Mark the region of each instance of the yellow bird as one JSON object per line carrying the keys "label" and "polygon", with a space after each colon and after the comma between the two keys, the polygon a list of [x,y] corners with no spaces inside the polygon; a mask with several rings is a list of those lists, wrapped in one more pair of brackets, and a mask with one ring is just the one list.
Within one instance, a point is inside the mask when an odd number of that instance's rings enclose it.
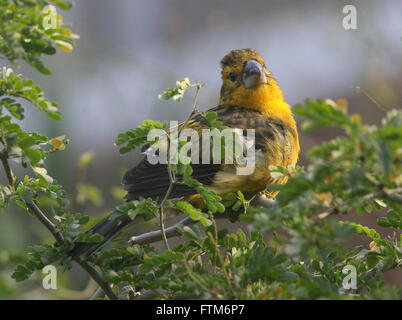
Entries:
{"label": "yellow bird", "polygon": [[[242,130],[255,129],[255,169],[251,175],[238,175],[235,164],[193,164],[193,177],[222,196],[228,193],[239,191],[250,194],[263,192],[272,199],[277,193],[264,190],[268,184],[284,184],[287,180],[286,176],[275,180],[270,174],[269,166],[295,166],[298,159],[299,145],[297,127],[289,105],[285,102],[283,94],[275,79],[267,68],[263,59],[257,52],[251,49],[232,50],[221,61],[221,70],[222,84],[219,105],[209,110],[217,113],[217,120],[221,121],[225,126]],[[151,197],[155,199],[162,199],[167,192],[170,182],[166,164],[151,164],[145,157],[140,163],[126,173],[123,179],[123,185],[127,193],[127,200]],[[113,220],[108,217],[93,228],[92,232],[102,234],[107,240],[132,221],[128,217],[118,221]],[[169,198],[185,198],[195,204],[200,206],[200,198],[193,189],[183,184],[175,184]],[[198,129],[208,128],[207,121],[198,113],[186,123],[186,127]],[[74,257],[94,249],[89,244],[77,244],[73,252]]]}

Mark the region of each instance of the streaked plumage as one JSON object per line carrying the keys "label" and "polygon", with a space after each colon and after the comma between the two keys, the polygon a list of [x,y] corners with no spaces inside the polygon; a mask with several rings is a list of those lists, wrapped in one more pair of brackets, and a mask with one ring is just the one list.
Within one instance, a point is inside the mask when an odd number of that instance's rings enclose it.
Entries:
{"label": "streaked plumage", "polygon": [[[241,191],[246,192],[256,192],[264,190],[268,183],[284,183],[283,177],[280,181],[274,181],[271,177],[267,168],[271,165],[278,166],[293,166],[297,160],[297,156],[292,147],[297,143],[297,132],[293,127],[281,120],[269,117],[256,110],[230,105],[221,105],[210,110],[218,113],[218,120],[228,127],[240,129],[255,129],[256,167],[254,174],[250,175],[237,175],[235,165],[215,164],[193,164],[193,177],[209,187],[221,195],[231,192]],[[132,200],[141,197],[163,198],[166,193],[170,183],[166,165],[161,164],[151,165],[145,157],[139,164],[127,172],[123,179],[123,184],[127,193],[127,199]],[[171,198],[193,195],[195,191],[184,184],[177,184],[173,187]],[[188,122],[187,128],[194,128],[199,131],[203,128],[209,128],[203,117],[198,114]]]}
{"label": "streaked plumage", "polygon": [[[269,197],[274,197],[276,193],[265,191],[267,184],[274,183],[285,183],[288,177],[283,177],[277,180],[273,179],[269,172],[269,166],[294,166],[298,160],[299,146],[297,128],[289,106],[285,101],[281,90],[275,79],[266,67],[263,59],[256,51],[249,49],[233,50],[221,60],[222,74],[222,83],[219,106],[210,110],[217,112],[219,121],[228,127],[242,129],[255,129],[256,165],[254,173],[250,175],[236,175],[235,165],[215,164],[193,164],[193,177],[208,186],[222,196],[230,192],[241,191],[249,194],[264,192]],[[141,162],[126,173],[123,179],[123,185],[127,193],[126,199],[133,200],[142,197],[163,198],[168,188],[170,180],[168,176],[167,165],[159,164],[151,165],[145,157]],[[129,218],[118,221],[107,218],[94,227],[93,231],[106,235],[106,239],[111,237],[124,226],[131,222]],[[194,190],[184,184],[176,184],[169,198],[179,198],[184,197],[195,204],[200,204],[199,197]],[[199,130],[208,127],[204,119],[198,113],[187,123],[187,127]],[[71,255],[82,255],[86,250],[95,250],[87,245],[80,246],[78,244]]]}

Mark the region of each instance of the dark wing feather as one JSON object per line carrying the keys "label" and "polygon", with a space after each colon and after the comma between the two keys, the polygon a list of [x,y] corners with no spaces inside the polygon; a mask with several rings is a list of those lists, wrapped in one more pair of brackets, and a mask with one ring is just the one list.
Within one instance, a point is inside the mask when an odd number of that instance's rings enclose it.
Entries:
{"label": "dark wing feather", "polygon": [[[284,125],[280,120],[270,118],[255,110],[234,106],[221,105],[208,111],[217,112],[219,120],[225,125],[232,128],[247,129],[255,129],[255,145],[257,150],[266,151],[266,141],[270,139],[275,140],[274,132],[285,130]],[[161,198],[166,194],[170,183],[166,164],[159,164],[151,165],[145,157],[138,165],[131,169],[124,175],[123,182],[124,188],[128,193],[126,197],[129,200],[134,200],[140,197]],[[223,167],[219,164],[192,164],[193,172],[192,177],[206,185],[212,184],[215,175]],[[171,193],[170,198],[177,198],[194,194],[196,192],[191,188],[182,184],[175,184]],[[188,121],[186,127],[190,127],[197,130],[208,127],[206,121],[200,114],[196,114],[193,118]],[[145,145],[142,149],[143,151],[149,146]]]}
{"label": "dark wing feather", "polygon": [[[140,197],[157,199],[157,198],[161,199],[166,193],[170,184],[170,180],[169,178],[166,164],[150,164],[145,157],[137,166],[131,169],[124,175],[123,180],[124,189],[128,192],[126,199],[131,200],[137,199]],[[217,164],[201,165],[196,165],[192,164],[193,172],[192,177],[206,185],[210,185],[216,172],[220,170],[221,165]],[[197,193],[195,191],[195,190],[183,184],[175,184],[170,194],[170,198],[177,198]]]}

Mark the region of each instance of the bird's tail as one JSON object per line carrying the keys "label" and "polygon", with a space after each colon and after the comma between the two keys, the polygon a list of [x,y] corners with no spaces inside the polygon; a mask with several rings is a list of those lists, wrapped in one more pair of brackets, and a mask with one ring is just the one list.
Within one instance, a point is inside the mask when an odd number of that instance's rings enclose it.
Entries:
{"label": "bird's tail", "polygon": [[108,216],[88,231],[86,233],[99,234],[103,236],[102,241],[98,243],[94,243],[76,242],[74,248],[69,252],[69,256],[75,259],[80,257],[84,255],[88,256],[98,250],[111,240],[126,226],[133,221],[128,215],[121,216],[121,213],[113,212]]}

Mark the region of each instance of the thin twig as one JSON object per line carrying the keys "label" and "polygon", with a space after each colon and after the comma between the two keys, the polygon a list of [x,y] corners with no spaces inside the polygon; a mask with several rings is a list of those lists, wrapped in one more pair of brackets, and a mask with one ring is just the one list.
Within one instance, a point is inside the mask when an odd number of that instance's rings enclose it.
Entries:
{"label": "thin twig", "polygon": [[402,192],[402,188],[397,188],[395,189],[384,189],[383,191],[386,197],[392,201],[395,202],[402,204],[402,195],[401,197]]}
{"label": "thin twig", "polygon": [[368,194],[363,197],[363,200],[366,201],[372,200],[372,199],[377,197],[381,198],[382,197],[387,198],[392,201],[395,202],[402,204],[402,198],[401,194],[402,192],[402,188],[391,189],[385,188],[383,184],[375,179],[373,176],[366,172],[365,177],[366,179],[376,186],[378,190],[374,192]]}
{"label": "thin twig", "polygon": [[[57,244],[64,244],[64,239],[61,233],[57,229],[53,223],[33,201],[27,201],[26,204],[28,209],[48,230],[52,234],[55,239]],[[117,300],[117,297],[108,285],[94,268],[85,261],[79,259],[74,259],[91,277],[95,281],[96,281],[108,297],[112,300]],[[0,154],[0,159],[3,165],[8,180],[10,185],[13,186],[15,180],[14,175],[9,165],[8,160],[8,154],[4,149]]]}
{"label": "thin twig", "polygon": [[97,289],[90,298],[89,300],[95,300],[103,296],[101,295],[104,295],[104,292],[101,287],[98,287]]}
{"label": "thin twig", "polygon": [[164,206],[170,195],[172,191],[175,182],[173,177],[170,165],[170,161],[169,159],[167,166],[168,173],[169,177],[170,180],[168,189],[164,197],[159,206],[159,207],[160,229],[163,241],[167,250],[171,250],[166,236],[166,233],[164,225]]}
{"label": "thin twig", "polygon": [[[132,237],[129,241],[130,245],[138,244],[140,245],[152,243],[162,240],[162,235],[160,230],[157,230]],[[394,189],[383,189],[367,195],[365,200],[370,200],[376,197],[384,196],[395,202],[402,203],[402,188],[398,188]],[[165,229],[165,234],[167,238],[179,236],[178,227],[198,223],[188,217],[187,217],[174,225]],[[254,198],[251,202],[251,206],[270,208],[277,206],[277,202],[261,195]],[[160,295],[160,292],[152,290],[143,295],[136,298],[136,300],[149,299]],[[191,272],[190,268],[186,263],[186,268],[189,275],[193,281],[198,283],[205,291],[209,292],[209,289],[204,286]],[[216,215],[215,218],[227,218],[228,215],[222,214],[220,215]],[[228,274],[226,278],[230,279]],[[212,236],[212,240],[214,240]]]}
{"label": "thin twig", "polygon": [[[30,212],[37,217],[40,222],[49,230],[56,240],[57,243],[62,244],[64,240],[61,234],[57,230],[55,226],[48,218],[37,206],[33,201],[29,201],[31,202],[26,202],[27,207]],[[15,181],[15,177],[9,165],[7,152],[3,149],[0,153],[0,158],[4,168],[8,181],[11,187]]]}
{"label": "thin twig", "polygon": [[[131,245],[135,245],[136,244],[141,245],[153,243],[164,239],[163,238],[161,231],[162,230],[158,230],[150,232],[146,233],[136,236],[131,237],[129,241],[130,246]],[[183,226],[194,224],[197,222],[188,217],[186,217],[174,225],[169,227],[165,229],[165,235],[168,239],[169,238],[181,235],[178,231],[178,227]]]}
{"label": "thin twig", "polygon": [[136,300],[149,300],[158,297],[162,295],[164,291],[162,290],[149,290],[145,291],[133,299]]}
{"label": "thin twig", "polygon": [[383,106],[375,99],[365,90],[359,86],[356,87],[356,88],[358,92],[361,92],[383,112],[387,112],[386,108]]}
{"label": "thin twig", "polygon": [[4,168],[8,181],[11,187],[14,183],[14,179],[15,180],[13,173],[9,165],[8,159],[8,155],[6,151],[4,150],[0,152],[0,158]]}
{"label": "thin twig", "polygon": [[[128,241],[131,246],[136,244],[141,245],[148,244],[163,240],[163,237],[160,230],[159,230],[149,232],[136,236],[131,237],[129,241]],[[178,227],[195,224],[199,221],[192,220],[190,217],[186,217],[172,226],[165,228],[165,234],[167,238],[175,237],[181,235],[178,231]],[[268,199],[263,196],[258,196],[250,203],[254,206],[259,207],[271,208],[276,205],[277,205],[276,201]],[[228,214],[214,214],[215,219],[223,219],[228,218]]]}
{"label": "thin twig", "polygon": [[[172,172],[170,160],[170,154],[168,160],[167,167],[169,179],[170,180],[169,185],[164,197],[159,206],[159,211],[160,229],[163,241],[167,250],[171,250],[167,239],[164,223],[164,206],[166,202],[169,198],[172,191],[173,187],[176,182],[176,178],[173,172]],[[196,89],[193,105],[192,111],[190,115],[183,124],[180,128],[185,128],[188,122],[191,118],[196,112],[197,108],[197,100],[200,90],[203,85],[198,83],[194,85]],[[178,136],[180,133],[181,129],[178,127]],[[168,140],[170,144],[170,136],[168,133]]]}
{"label": "thin twig", "polygon": [[111,288],[110,287],[103,279],[100,274],[96,271],[96,269],[91,266],[87,261],[78,259],[74,260],[91,276],[103,290],[110,300],[118,300],[118,298]]}
{"label": "thin twig", "polygon": [[[117,300],[117,297],[108,285],[94,268],[85,261],[83,261],[78,258],[74,259],[90,276],[102,289],[108,297],[112,300]],[[57,243],[62,244],[64,240],[61,234],[57,230],[54,225],[39,208],[34,202],[30,202],[26,204],[30,210],[40,221],[52,234],[56,240]]]}
{"label": "thin twig", "polygon": [[31,202],[26,202],[27,207],[31,213],[35,215],[38,219],[48,230],[54,237],[56,240],[57,244],[62,244],[64,241],[62,234],[58,232],[56,227],[49,219],[33,201]]}
{"label": "thin twig", "polygon": [[[196,92],[194,98],[192,109],[191,113],[190,114],[186,120],[184,122],[181,127],[185,129],[186,127],[186,126],[192,117],[198,112],[197,109],[197,102],[199,94],[200,91],[203,86],[203,84],[200,84],[198,83],[194,85],[196,88]],[[179,132],[180,134],[180,131]]]}
{"label": "thin twig", "polygon": [[[149,290],[145,291],[133,299],[136,300],[148,300],[162,296],[167,294],[167,291],[159,289],[157,290]],[[194,299],[198,298],[198,295],[192,292],[180,292],[182,293],[178,293],[175,295],[170,297],[169,299],[172,300],[185,300]]]}
{"label": "thin twig", "polygon": [[255,207],[259,207],[270,208],[277,206],[278,204],[276,200],[269,199],[264,196],[261,195],[259,196],[254,197],[250,204],[251,205]]}

